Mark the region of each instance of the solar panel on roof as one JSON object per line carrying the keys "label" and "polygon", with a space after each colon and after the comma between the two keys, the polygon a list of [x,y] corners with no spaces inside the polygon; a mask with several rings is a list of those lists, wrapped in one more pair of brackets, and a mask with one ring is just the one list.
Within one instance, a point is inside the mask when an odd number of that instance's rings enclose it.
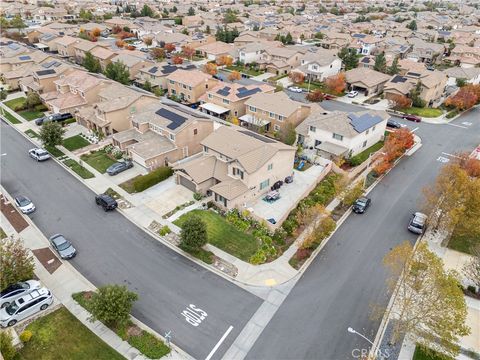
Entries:
{"label": "solar panel on roof", "polygon": [[372,115],[367,113],[359,116],[355,114],[348,114],[349,119],[351,120],[350,123],[356,132],[361,133],[379,123],[383,120],[381,117],[377,115]]}
{"label": "solar panel on roof", "polygon": [[61,65],[61,63],[55,60],[42,64],[42,67],[47,68],[49,68],[53,66],[57,67]]}
{"label": "solar panel on roof", "polygon": [[186,70],[196,69],[197,67],[194,65],[187,65],[187,66],[183,68]]}
{"label": "solar panel on roof", "polygon": [[239,132],[246,135],[254,138],[263,142],[268,143],[275,143],[275,140],[270,139],[266,137],[260,135],[256,133],[246,130],[240,130]]}
{"label": "solar panel on roof", "polygon": [[9,41],[7,46],[11,49],[14,50],[16,50],[20,48],[20,46],[18,44],[10,42]]}
{"label": "solar panel on roof", "polygon": [[397,75],[390,81],[393,83],[403,83],[407,81],[407,78],[403,77],[399,75]]}
{"label": "solar panel on roof", "polygon": [[29,60],[32,58],[29,56],[20,56],[19,59],[22,60]]}
{"label": "solar panel on roof", "polygon": [[253,89],[237,93],[237,97],[242,98],[247,97],[245,96],[250,96],[258,92],[261,92],[261,89],[259,88],[255,88]]}
{"label": "solar panel on roof", "polygon": [[56,73],[55,72],[55,70],[51,69],[47,69],[49,70],[42,70],[35,72],[38,74],[36,75],[42,76],[52,74]]}
{"label": "solar panel on roof", "polygon": [[237,92],[242,92],[247,90],[247,88],[243,87],[241,87],[237,89],[239,91]]}
{"label": "solar panel on roof", "polygon": [[187,119],[187,118],[177,114],[164,108],[161,108],[155,112],[158,115],[171,121],[171,123],[166,127],[172,130],[176,129],[177,128],[183,124]]}
{"label": "solar panel on roof", "polygon": [[231,88],[227,86],[226,86],[221,89],[217,90],[217,92],[216,93],[221,95],[224,96],[228,96],[230,92]]}
{"label": "solar panel on roof", "polygon": [[156,73],[158,69],[158,68],[159,67],[155,66],[148,70],[149,73]]}
{"label": "solar panel on roof", "polygon": [[420,77],[420,74],[419,73],[409,72],[406,74],[414,77]]}
{"label": "solar panel on roof", "polygon": [[166,65],[162,68],[161,72],[164,74],[168,74],[172,73],[178,69],[176,66],[170,65]]}

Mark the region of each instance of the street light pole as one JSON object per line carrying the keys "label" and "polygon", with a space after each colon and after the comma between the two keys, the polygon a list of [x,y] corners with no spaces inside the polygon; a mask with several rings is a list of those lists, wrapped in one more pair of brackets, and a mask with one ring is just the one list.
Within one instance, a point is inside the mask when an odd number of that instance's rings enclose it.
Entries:
{"label": "street light pole", "polygon": [[360,336],[366,340],[373,346],[374,344],[372,341],[362,334],[358,332],[354,329],[352,327],[348,327],[347,330],[349,332]]}

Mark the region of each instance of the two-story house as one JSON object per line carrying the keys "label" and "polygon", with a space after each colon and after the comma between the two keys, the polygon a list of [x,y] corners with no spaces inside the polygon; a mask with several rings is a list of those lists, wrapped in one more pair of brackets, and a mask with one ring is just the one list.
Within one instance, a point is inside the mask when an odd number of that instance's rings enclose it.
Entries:
{"label": "two-story house", "polygon": [[191,67],[196,68],[192,65],[186,66],[180,66],[168,64],[166,61],[161,63],[157,63],[153,65],[144,67],[140,69],[135,77],[134,82],[138,85],[143,86],[147,81],[151,84],[152,88],[167,89],[167,82],[168,84],[167,76],[169,75],[178,69]]}
{"label": "two-story house", "polygon": [[407,54],[407,58],[415,60],[421,62],[429,64],[435,63],[436,59],[442,56],[445,50],[444,45],[435,43],[428,42],[418,38],[412,38],[407,40],[412,47],[412,51]]}
{"label": "two-story house", "polygon": [[195,49],[198,52],[203,56],[209,60],[216,60],[222,56],[229,56],[233,58],[234,50],[233,44],[228,44],[220,41],[217,41],[206,44],[200,46]]}
{"label": "two-story house", "polygon": [[178,98],[183,102],[192,104],[199,102],[200,97],[219,82],[210,75],[197,70],[189,70],[179,69],[167,76],[167,84],[168,94],[171,98],[173,96]]}
{"label": "two-story house", "polygon": [[75,68],[69,64],[56,60],[52,60],[31,68],[33,69],[30,76],[25,76],[19,80],[19,85],[22,91],[26,92],[33,91],[39,94],[46,92],[50,92],[55,90],[56,86],[54,82],[62,76],[67,75],[75,70]]}
{"label": "two-story house", "polygon": [[61,57],[68,58],[74,58],[75,54],[75,51],[74,46],[79,39],[74,37],[68,36],[63,36],[56,39],[55,40],[56,45],[58,53]]}
{"label": "two-story house", "polygon": [[262,69],[264,69],[269,72],[279,75],[284,74],[288,74],[294,68],[300,65],[300,57],[307,52],[307,48],[279,47],[269,47],[263,52],[261,57],[258,63]]}
{"label": "two-story house", "polygon": [[474,47],[462,45],[457,45],[451,52],[450,56],[446,59],[463,68],[468,68],[478,66],[480,65],[480,47]]}
{"label": "two-story house", "polygon": [[123,63],[127,68],[129,72],[130,76],[130,80],[134,80],[137,74],[138,74],[139,70],[149,65],[153,65],[153,62],[144,59],[140,57],[134,56],[129,54],[125,54],[121,53],[111,58],[111,63],[119,62]]}
{"label": "two-story house", "polygon": [[242,128],[222,126],[205,138],[201,143],[203,150],[202,156],[177,164],[174,168],[177,183],[193,191],[211,196],[216,205],[224,209],[241,208],[248,202],[257,198],[268,192],[274,183],[284,179],[292,174],[292,167],[296,149],[292,147]]}
{"label": "two-story house", "polygon": [[245,102],[246,110],[246,114],[239,118],[241,125],[257,131],[262,131],[276,134],[287,128],[287,125],[292,125],[295,127],[305,119],[310,113],[311,109],[310,105],[292,100],[282,91],[277,93],[258,93],[252,96]]}
{"label": "two-story house", "polygon": [[200,107],[202,112],[225,119],[229,116],[238,117],[243,116],[246,112],[245,102],[252,96],[258,93],[264,93],[273,94],[275,89],[274,87],[267,84],[259,84],[243,85],[238,83],[224,84],[226,83],[221,83],[206,92],[207,93],[200,98],[201,103]]}
{"label": "two-story house", "polygon": [[131,129],[113,134],[113,144],[126,151],[135,162],[149,170],[162,166],[171,165],[182,159],[200,153],[203,148],[200,142],[213,132],[214,127],[213,122],[209,117],[179,104],[170,104],[164,103],[157,101],[141,107],[130,115]]}
{"label": "two-story house", "polygon": [[309,117],[296,128],[298,136],[298,143],[304,147],[316,149],[318,155],[330,160],[337,160],[343,158],[348,158],[356,155],[383,139],[387,121],[390,116],[384,111],[375,111],[371,110],[354,113],[349,113],[337,111],[329,113],[318,111],[313,111]]}
{"label": "two-story house", "polygon": [[338,74],[341,70],[342,66],[342,61],[337,57],[338,50],[328,50],[321,48],[316,48],[316,51],[309,51],[300,58],[301,66],[294,70],[302,73],[307,80],[318,81],[322,81],[327,78]]}
{"label": "two-story house", "polygon": [[383,41],[381,38],[379,38],[369,35],[361,33],[357,33],[352,35],[352,37],[357,46],[357,52],[360,54],[364,55],[368,55],[372,54],[373,50]]}
{"label": "two-story house", "polygon": [[142,90],[127,87],[115,82],[111,82],[111,84],[106,85],[99,91],[96,103],[79,108],[75,115],[78,123],[90,129],[103,134],[106,136],[132,128],[130,117],[137,109],[141,109],[149,104],[158,102],[158,98],[151,94]]}

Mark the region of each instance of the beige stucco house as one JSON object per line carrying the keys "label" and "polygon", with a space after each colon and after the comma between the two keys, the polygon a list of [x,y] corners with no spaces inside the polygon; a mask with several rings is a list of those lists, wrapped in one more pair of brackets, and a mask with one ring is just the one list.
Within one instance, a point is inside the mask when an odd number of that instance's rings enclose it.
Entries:
{"label": "beige stucco house", "polygon": [[362,91],[367,96],[371,96],[382,92],[385,84],[390,80],[391,76],[365,67],[359,67],[345,72],[346,81],[348,90],[353,90]]}
{"label": "beige stucco house", "polygon": [[216,85],[219,82],[211,76],[198,70],[186,70],[180,69],[167,76],[168,84],[167,82],[168,94],[170,96],[174,96],[187,103],[197,103],[202,95],[207,91]]}

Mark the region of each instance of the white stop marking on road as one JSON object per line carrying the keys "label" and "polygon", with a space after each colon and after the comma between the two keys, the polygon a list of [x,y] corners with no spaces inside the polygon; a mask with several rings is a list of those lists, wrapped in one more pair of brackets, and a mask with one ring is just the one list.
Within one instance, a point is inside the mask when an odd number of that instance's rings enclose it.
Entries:
{"label": "white stop marking on road", "polygon": [[181,314],[185,319],[188,323],[195,327],[199,326],[202,322],[208,315],[205,311],[201,309],[196,307],[194,304],[190,304]]}
{"label": "white stop marking on road", "polygon": [[447,163],[451,160],[450,159],[440,156],[436,159],[436,160],[443,163]]}

